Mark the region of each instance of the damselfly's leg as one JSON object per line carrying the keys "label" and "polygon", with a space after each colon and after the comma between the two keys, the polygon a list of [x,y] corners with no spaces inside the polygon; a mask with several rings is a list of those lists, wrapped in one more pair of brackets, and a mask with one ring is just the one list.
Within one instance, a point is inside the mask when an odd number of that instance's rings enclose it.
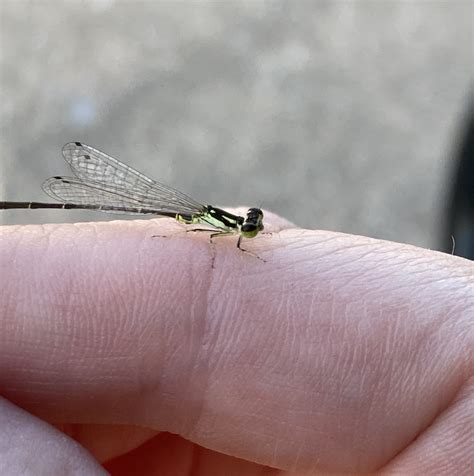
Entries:
{"label": "damselfly's leg", "polygon": [[264,262],[267,262],[262,258],[260,257],[256,254],[248,250],[244,249],[240,246],[242,238],[242,235],[239,235],[239,237],[237,241],[237,248],[243,252],[244,252]]}
{"label": "damselfly's leg", "polygon": [[[213,244],[213,239],[217,237],[235,235],[235,231],[217,231],[214,229],[196,228],[191,229],[187,229],[182,232],[206,232],[210,233],[209,238],[211,244]],[[262,258],[256,254],[250,251],[245,249],[240,246],[242,238],[242,235],[239,235],[237,242],[237,248],[241,251],[254,257],[264,262],[267,262]],[[165,237],[160,235],[153,235],[153,237]]]}
{"label": "damselfly's leg", "polygon": [[196,228],[191,228],[193,229],[187,229],[186,232],[211,232],[212,235],[215,231],[215,229]]}
{"label": "damselfly's leg", "polygon": [[229,234],[226,232],[216,232],[215,229],[212,229],[197,228],[193,229],[186,230],[186,232],[208,232],[210,233],[209,238],[209,240],[211,244],[213,243],[212,238],[219,235],[224,234]]}
{"label": "damselfly's leg", "polygon": [[221,236],[228,236],[236,234],[232,231],[226,232],[228,231],[217,231],[219,232],[215,232],[210,235],[210,240],[212,244],[212,242],[213,238]]}
{"label": "damselfly's leg", "polygon": [[[214,231],[215,233],[215,229],[208,229],[195,228],[191,229],[187,229],[183,230],[177,232],[170,236],[173,236],[177,234],[192,232],[208,232],[212,234]],[[171,235],[152,235],[152,237],[168,237]]]}

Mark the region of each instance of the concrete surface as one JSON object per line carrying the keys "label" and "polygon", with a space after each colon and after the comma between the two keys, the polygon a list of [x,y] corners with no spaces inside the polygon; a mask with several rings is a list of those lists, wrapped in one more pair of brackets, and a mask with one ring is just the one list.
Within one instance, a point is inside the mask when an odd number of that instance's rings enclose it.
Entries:
{"label": "concrete surface", "polygon": [[[247,2],[38,2],[2,1],[0,5],[1,33],[1,101],[0,200],[46,200],[39,185],[47,176],[70,173],[59,152],[63,144],[75,139],[94,145],[157,179],[181,189],[202,202],[223,206],[236,205],[262,206],[280,214],[302,227],[339,230],[436,248],[458,136],[468,102],[472,77],[472,5],[471,1]],[[117,215],[89,214],[71,211],[2,211],[0,217],[4,224],[117,219]]]}

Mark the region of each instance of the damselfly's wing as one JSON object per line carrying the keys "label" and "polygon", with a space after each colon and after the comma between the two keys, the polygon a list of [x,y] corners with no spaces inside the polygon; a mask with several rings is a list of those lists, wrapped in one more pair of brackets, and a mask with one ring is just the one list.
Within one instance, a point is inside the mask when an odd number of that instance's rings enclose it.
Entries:
{"label": "damselfly's wing", "polygon": [[[76,177],[54,177],[47,180],[43,185],[43,189],[49,196],[60,201],[70,203],[101,205],[129,208],[134,207],[142,209],[141,214],[149,209],[151,213],[163,212],[170,213],[192,214],[201,213],[205,207],[181,192],[151,179],[139,172],[102,152],[80,142],[73,142],[65,145],[63,149],[64,158],[70,166]],[[129,210],[121,213],[131,213]],[[120,213],[120,209],[114,212]]]}
{"label": "damselfly's wing", "polygon": [[[90,182],[86,183],[81,181],[75,177],[51,177],[44,182],[42,186],[43,190],[51,197],[62,202],[80,205],[90,205],[110,207],[114,207],[118,210],[103,210],[108,213],[129,214],[146,214],[148,209],[150,209],[149,213],[169,212],[167,208],[152,208],[143,197],[133,196],[130,194],[123,195],[119,189],[107,187],[103,184]],[[138,209],[136,212],[130,211],[134,208]]]}

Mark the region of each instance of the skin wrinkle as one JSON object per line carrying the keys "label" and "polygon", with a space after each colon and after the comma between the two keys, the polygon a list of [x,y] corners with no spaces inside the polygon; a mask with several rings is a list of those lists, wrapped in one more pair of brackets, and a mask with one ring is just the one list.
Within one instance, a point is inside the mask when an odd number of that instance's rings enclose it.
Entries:
{"label": "skin wrinkle", "polygon": [[[383,398],[382,411],[389,413],[391,413],[389,402],[389,394],[383,391],[383,379],[378,379],[375,384],[375,389],[373,393],[373,397],[374,401],[381,402]],[[382,355],[392,355],[392,350],[396,348],[395,344],[397,340],[396,337],[399,332],[403,330],[403,326],[398,326],[400,319],[396,318],[388,329],[393,329],[393,332],[389,333],[389,337],[386,341],[387,345]],[[387,371],[382,371],[381,374],[388,378],[391,375],[396,375],[396,363],[391,359],[384,359],[382,368],[387,368]],[[397,391],[397,387],[395,387],[395,392]],[[392,341],[393,345],[389,345]]]}
{"label": "skin wrinkle", "polygon": [[[189,435],[192,439],[192,435],[196,433],[196,428],[200,427],[200,423],[208,405],[207,396],[209,389],[211,375],[209,358],[213,355],[212,348],[212,339],[210,329],[210,314],[209,310],[210,302],[210,298],[214,282],[219,282],[215,277],[215,269],[217,258],[215,249],[212,247],[211,251],[212,255],[208,281],[204,286],[204,299],[202,304],[205,308],[199,310],[196,315],[196,307],[191,303],[190,323],[191,327],[191,341],[197,342],[193,347],[192,356],[190,361],[196,363],[190,367],[189,383],[193,393],[197,391],[197,395],[192,399],[195,403],[194,412],[189,412],[188,415],[193,415],[193,419],[186,418],[181,430],[183,435]],[[191,265],[191,284],[197,281],[192,278],[194,274],[194,269]],[[191,286],[191,294],[193,297],[196,293],[195,287]],[[202,288],[201,285],[197,293],[201,298]],[[201,281],[201,273],[197,272],[198,277],[197,282]],[[197,381],[195,386],[192,385],[193,380]],[[193,304],[195,299],[190,299]],[[201,323],[197,327],[195,323]]]}
{"label": "skin wrinkle", "polygon": [[[367,393],[370,398],[366,399],[368,409],[367,410],[367,417],[362,420],[359,426],[360,432],[360,436],[358,440],[362,443],[363,440],[368,437],[369,431],[369,422],[371,411],[374,405],[373,391]],[[370,386],[372,390],[374,387],[374,380],[371,375],[371,377],[368,383],[366,383],[367,378],[365,371],[360,382],[358,392],[360,396],[364,394],[363,390],[365,386]],[[368,352],[367,347],[364,347],[363,353],[362,364],[363,368],[370,368],[370,360],[368,357]]]}
{"label": "skin wrinkle", "polygon": [[[347,355],[347,357],[346,361],[342,363],[342,368],[346,368],[348,369],[346,373],[346,374],[350,375],[353,373],[354,369],[350,365],[351,362],[355,364],[356,360],[360,360],[359,358],[354,355]],[[368,430],[367,425],[368,421],[369,420],[365,419],[366,424],[365,427],[366,429],[364,434],[368,434]],[[362,350],[364,356],[365,354],[365,350],[368,346],[362,345]],[[371,404],[370,403],[367,415],[369,418],[370,414],[370,407],[373,405]],[[360,386],[362,390],[363,387],[363,381],[364,380],[360,381]],[[364,395],[363,391],[359,390],[360,395]],[[362,377],[364,379],[367,374],[368,373],[364,373]],[[356,352],[356,349],[353,349],[354,352]],[[363,421],[359,423],[363,424]],[[362,344],[364,344],[363,341]],[[371,401],[373,401],[372,398]],[[369,394],[370,396],[370,391]]]}
{"label": "skin wrinkle", "polygon": [[[201,277],[196,274],[192,264],[189,268],[191,283],[198,283],[198,286],[190,286],[191,296],[189,309],[183,311],[189,314],[189,318],[185,320],[185,328],[189,329],[187,340],[191,350],[190,363],[188,370],[190,391],[192,395],[193,412],[189,412],[180,426],[180,431],[183,434],[193,434],[193,429],[198,423],[204,410],[206,403],[205,397],[207,390],[209,376],[207,359],[205,357],[206,342],[208,334],[207,325],[208,327],[207,313],[210,283],[203,284]],[[176,300],[179,301],[179,293],[177,289]],[[195,303],[199,303],[198,307]]]}
{"label": "skin wrinkle", "polygon": [[[223,307],[222,313],[226,315],[225,321],[230,323],[223,327],[224,331],[229,332],[227,340],[229,344],[236,344],[238,341],[243,343],[248,339],[252,340],[254,337],[246,327],[241,324],[240,308],[251,309],[259,305],[261,291],[259,290],[254,292],[250,291],[239,299],[234,299],[233,294],[222,300],[222,293],[216,293],[215,301],[220,301],[220,307]],[[242,358],[247,358],[253,354],[243,356],[246,349],[245,344],[240,350],[238,347],[237,354],[233,353],[228,357],[235,356],[237,362],[242,361]],[[236,276],[237,281],[235,285],[229,276],[228,281],[229,289],[236,290],[240,289],[242,285],[241,276]],[[250,364],[254,367],[257,366],[261,358],[266,359],[267,351],[263,351],[255,357]],[[253,325],[263,329],[265,324],[263,320],[255,316],[252,320]],[[224,359],[220,362],[225,366],[227,364],[232,368],[233,363],[227,360],[224,353]],[[220,352],[220,354],[230,351],[226,344]],[[226,342],[226,334],[223,334],[222,342]]]}
{"label": "skin wrinkle", "polygon": [[[446,413],[451,413],[457,409],[455,403],[459,401],[464,389],[470,386],[469,381],[465,385],[461,386],[453,397],[451,401],[447,402],[441,412],[437,413],[435,418],[427,424],[425,428],[421,429],[419,433],[413,437],[411,441],[407,442],[406,446],[394,455],[385,465],[387,469],[383,471],[383,474],[394,474],[390,468],[399,459],[407,452],[413,452],[412,443],[416,443],[426,437],[426,435],[430,433],[430,430],[438,425],[440,420],[443,421],[445,417]],[[445,453],[446,449],[444,445],[440,449],[443,455]],[[474,387],[472,383],[470,387]],[[471,380],[474,384],[474,379]]]}
{"label": "skin wrinkle", "polygon": [[[433,416],[431,420],[427,421],[425,425],[419,429],[417,433],[413,435],[412,439],[402,448],[397,453],[391,461],[393,461],[408,448],[409,448],[412,443],[424,435],[429,431],[431,427],[435,425],[439,418],[441,418],[444,413],[451,408],[453,402],[456,400],[459,393],[463,389],[461,387],[455,391],[451,399],[446,401],[443,405],[439,405],[438,408],[433,411]],[[414,386],[422,388],[423,387],[423,383],[414,378]],[[390,461],[387,463],[387,467],[390,465]],[[415,375],[422,375],[422,373],[414,374]],[[411,388],[405,391],[411,391]]]}

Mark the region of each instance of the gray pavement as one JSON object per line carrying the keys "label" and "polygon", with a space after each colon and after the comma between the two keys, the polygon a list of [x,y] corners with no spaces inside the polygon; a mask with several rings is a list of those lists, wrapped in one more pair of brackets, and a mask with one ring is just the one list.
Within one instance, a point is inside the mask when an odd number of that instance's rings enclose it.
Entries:
{"label": "gray pavement", "polygon": [[[472,84],[472,3],[468,1],[251,2],[22,2],[2,1],[0,5],[1,47],[1,97],[0,200],[45,200],[40,185],[44,178],[69,172],[59,152],[64,143],[74,140],[86,142],[117,157],[160,181],[173,185],[203,202],[222,206],[257,205],[278,213],[300,226],[361,234],[433,248],[437,246],[456,145]],[[0,213],[2,224],[118,219],[116,215],[64,212],[9,211]]]}

